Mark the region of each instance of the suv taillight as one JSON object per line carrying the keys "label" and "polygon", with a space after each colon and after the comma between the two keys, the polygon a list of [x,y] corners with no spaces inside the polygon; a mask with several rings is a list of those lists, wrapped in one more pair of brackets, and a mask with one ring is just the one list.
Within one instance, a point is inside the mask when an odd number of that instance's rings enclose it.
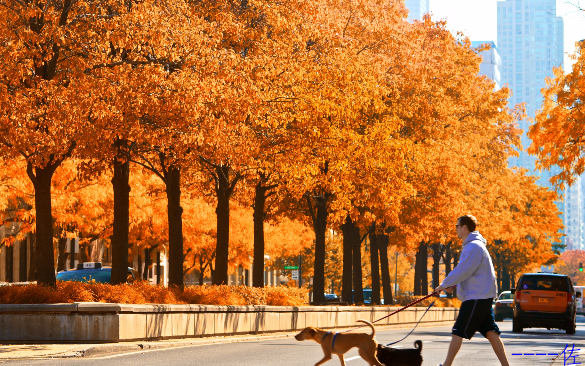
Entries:
{"label": "suv taillight", "polygon": [[521,296],[521,291],[516,291],[516,301],[519,302],[520,302]]}
{"label": "suv taillight", "polygon": [[573,295],[569,292],[567,292],[567,303],[568,305],[572,305],[573,297]]}

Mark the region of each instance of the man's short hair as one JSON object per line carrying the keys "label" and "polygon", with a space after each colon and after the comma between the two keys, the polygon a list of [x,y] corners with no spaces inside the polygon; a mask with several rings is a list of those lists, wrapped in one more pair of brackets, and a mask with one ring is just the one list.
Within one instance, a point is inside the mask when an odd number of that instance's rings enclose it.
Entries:
{"label": "man's short hair", "polygon": [[472,232],[476,230],[477,223],[477,219],[474,216],[470,215],[465,215],[458,218],[459,225],[466,225],[469,231]]}

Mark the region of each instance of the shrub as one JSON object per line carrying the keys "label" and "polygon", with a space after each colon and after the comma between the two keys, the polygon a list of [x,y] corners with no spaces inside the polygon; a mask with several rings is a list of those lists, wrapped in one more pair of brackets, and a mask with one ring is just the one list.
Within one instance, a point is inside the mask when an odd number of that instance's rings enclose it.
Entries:
{"label": "shrub", "polygon": [[[450,299],[446,298],[430,297],[412,306],[419,307],[428,307],[434,300],[435,302],[434,307],[460,307],[461,301],[456,298]],[[424,296],[400,296],[395,298],[396,306],[405,306],[423,297]]]}
{"label": "shrub", "polygon": [[192,286],[185,288],[182,294],[182,297],[187,303],[194,304],[223,305],[247,305],[247,304],[243,296],[232,290],[231,286],[222,285],[216,286],[207,286]]}
{"label": "shrub", "polygon": [[[0,286],[0,303],[9,304],[71,303],[76,302],[100,302],[134,304],[196,304],[219,305],[260,305],[283,306],[301,306],[309,304],[308,289],[284,286],[268,286],[261,288],[242,286],[188,286],[182,292],[178,289],[170,289],[161,285],[152,285],[145,281],[137,282],[133,284],[114,285],[99,283],[85,283],[69,281],[58,281],[56,288],[52,288],[34,285],[18,286],[4,285]],[[460,307],[461,303],[458,299],[453,299],[430,297],[413,306],[428,307],[435,300],[435,307]],[[396,297],[396,306],[405,306],[422,297],[408,296]]]}

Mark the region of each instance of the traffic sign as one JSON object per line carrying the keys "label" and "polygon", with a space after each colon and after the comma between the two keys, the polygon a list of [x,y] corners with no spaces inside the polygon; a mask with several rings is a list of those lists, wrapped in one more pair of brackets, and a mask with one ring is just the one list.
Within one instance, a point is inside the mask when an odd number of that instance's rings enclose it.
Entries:
{"label": "traffic sign", "polygon": [[298,266],[284,266],[284,269],[287,270],[298,270]]}
{"label": "traffic sign", "polygon": [[294,280],[298,280],[298,272],[300,271],[296,270],[292,270],[291,273],[292,274],[291,279]]}

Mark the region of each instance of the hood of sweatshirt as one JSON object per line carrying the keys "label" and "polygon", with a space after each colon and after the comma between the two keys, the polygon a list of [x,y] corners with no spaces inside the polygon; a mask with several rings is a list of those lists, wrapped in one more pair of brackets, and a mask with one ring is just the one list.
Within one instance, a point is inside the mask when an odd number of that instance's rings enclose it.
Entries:
{"label": "hood of sweatshirt", "polygon": [[479,241],[486,245],[487,241],[486,240],[479,232],[480,231],[472,231],[465,240],[463,244],[463,246],[472,241],[478,240]]}

